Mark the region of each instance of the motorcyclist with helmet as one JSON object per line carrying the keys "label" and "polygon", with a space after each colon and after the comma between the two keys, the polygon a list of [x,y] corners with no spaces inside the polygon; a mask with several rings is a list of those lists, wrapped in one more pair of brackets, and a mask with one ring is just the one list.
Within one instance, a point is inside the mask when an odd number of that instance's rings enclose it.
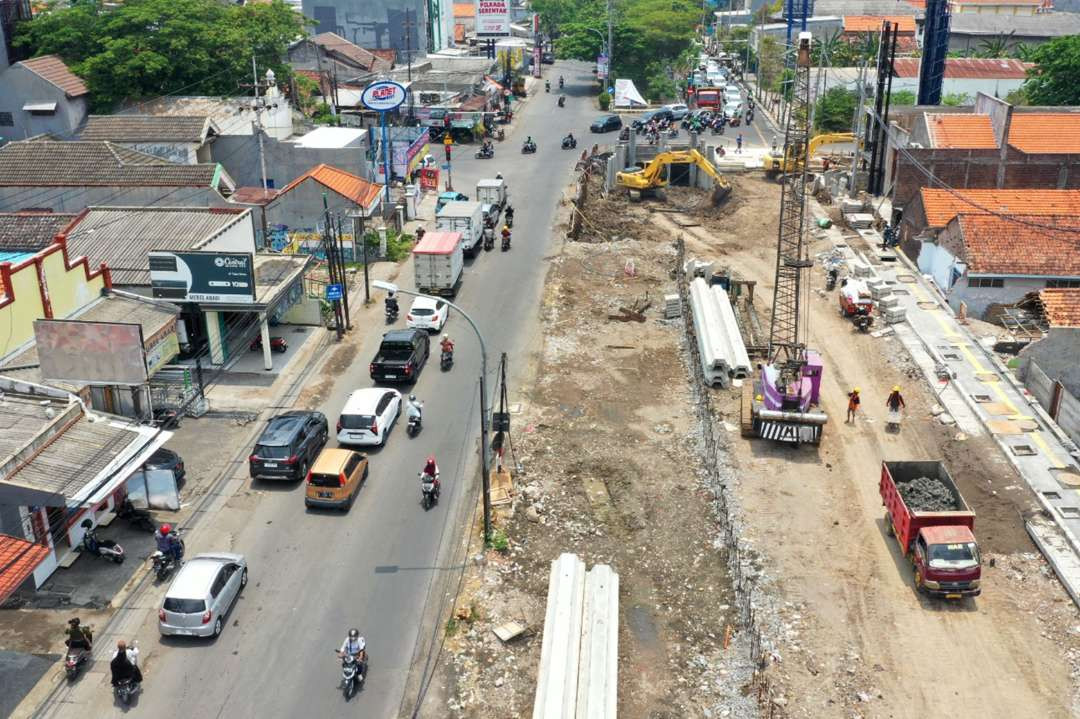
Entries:
{"label": "motorcyclist with helmet", "polygon": [[439,477],[440,473],[434,455],[427,456],[424,468],[421,473],[420,479],[422,483],[431,482],[434,484],[435,496],[439,495],[441,485]]}
{"label": "motorcyclist with helmet", "polygon": [[166,523],[161,525],[157,532],[154,535],[157,548],[167,558],[171,558],[177,566],[181,561],[183,549],[179,539],[173,531],[171,525]]}

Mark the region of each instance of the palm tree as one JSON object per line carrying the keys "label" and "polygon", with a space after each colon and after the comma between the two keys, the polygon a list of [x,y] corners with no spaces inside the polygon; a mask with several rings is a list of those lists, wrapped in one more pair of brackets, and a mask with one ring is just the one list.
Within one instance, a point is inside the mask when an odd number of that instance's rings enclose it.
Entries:
{"label": "palm tree", "polygon": [[1000,34],[997,36],[983,41],[976,55],[985,58],[999,58],[1006,57],[1012,42],[1012,38],[1016,31],[1013,31],[1007,34]]}

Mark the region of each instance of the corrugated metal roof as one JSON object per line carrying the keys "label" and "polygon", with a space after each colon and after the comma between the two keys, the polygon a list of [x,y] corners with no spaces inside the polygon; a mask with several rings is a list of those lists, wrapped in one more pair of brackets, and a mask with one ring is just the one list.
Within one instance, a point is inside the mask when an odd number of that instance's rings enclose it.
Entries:
{"label": "corrugated metal roof", "polygon": [[[74,403],[74,399],[45,396],[23,397],[6,394],[0,404],[0,466],[16,454],[51,425],[64,421],[63,414],[71,408]],[[52,417],[48,417],[48,412],[52,413]]]}
{"label": "corrugated metal roof", "polygon": [[162,304],[109,294],[101,297],[66,319],[74,319],[91,322],[114,322],[139,324],[142,328],[144,341],[171,325],[180,314],[179,308],[175,306],[170,307]]}
{"label": "corrugated metal roof", "polygon": [[202,143],[206,138],[212,124],[209,116],[147,115],[126,115],[90,115],[80,135],[81,140],[105,140],[117,142],[167,142]]}
{"label": "corrugated metal roof", "polygon": [[68,253],[70,260],[85,255],[93,267],[104,263],[109,266],[113,284],[149,286],[148,252],[152,250],[196,250],[250,214],[250,208],[91,208],[71,229],[67,236]]}
{"label": "corrugated metal roof", "polygon": [[1011,15],[988,13],[953,13],[950,20],[950,35],[980,36],[1012,36],[1018,40],[1028,38],[1051,38],[1071,35],[1080,33],[1080,13],[1056,12],[1031,15]]}
{"label": "corrugated metal roof", "polygon": [[173,163],[108,142],[96,141],[77,141],[29,140],[10,143],[0,148],[0,186],[25,186],[32,187],[55,186],[157,186],[212,187],[219,173],[218,165],[214,163],[188,165]]}
{"label": "corrugated metal roof", "polygon": [[4,481],[68,497],[74,495],[92,481],[111,463],[127,450],[132,443],[140,440],[140,436],[130,429],[101,418],[91,423],[84,416],[54,438],[27,463],[8,475]]}
{"label": "corrugated metal roof", "polygon": [[72,73],[60,57],[53,55],[45,55],[17,63],[46,80],[64,92],[67,97],[73,98],[88,94],[89,90],[81,78]]}
{"label": "corrugated metal roof", "polygon": [[[1012,58],[989,59],[977,58],[947,58],[945,66],[945,78],[1022,79],[1027,78],[1027,69],[1034,67],[1034,63],[1026,63]],[[920,58],[897,58],[894,62],[894,76],[904,78],[914,78],[919,76]]]}
{"label": "corrugated metal roof", "polygon": [[0,213],[0,251],[37,251],[53,243],[57,234],[70,224],[76,216],[72,214],[44,213]]}

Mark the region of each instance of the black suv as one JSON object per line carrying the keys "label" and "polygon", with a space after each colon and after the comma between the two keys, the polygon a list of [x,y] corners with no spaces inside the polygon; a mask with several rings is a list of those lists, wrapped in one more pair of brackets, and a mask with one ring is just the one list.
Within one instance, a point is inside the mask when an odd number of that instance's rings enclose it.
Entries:
{"label": "black suv", "polygon": [[602,133],[615,130],[619,130],[623,127],[621,119],[618,115],[613,114],[600,117],[591,124],[590,131],[594,133]]}
{"label": "black suv", "polygon": [[322,413],[313,411],[291,411],[271,418],[258,441],[249,460],[250,476],[254,479],[284,479],[301,480],[305,477],[312,462],[328,439],[328,421]]}

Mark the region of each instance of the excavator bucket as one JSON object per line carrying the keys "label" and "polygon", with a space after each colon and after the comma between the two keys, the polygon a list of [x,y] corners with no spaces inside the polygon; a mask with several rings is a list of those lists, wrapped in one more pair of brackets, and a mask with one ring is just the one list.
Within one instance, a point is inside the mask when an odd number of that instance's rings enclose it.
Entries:
{"label": "excavator bucket", "polygon": [[713,206],[718,206],[724,203],[729,197],[731,193],[731,185],[716,185],[711,195],[711,202]]}

